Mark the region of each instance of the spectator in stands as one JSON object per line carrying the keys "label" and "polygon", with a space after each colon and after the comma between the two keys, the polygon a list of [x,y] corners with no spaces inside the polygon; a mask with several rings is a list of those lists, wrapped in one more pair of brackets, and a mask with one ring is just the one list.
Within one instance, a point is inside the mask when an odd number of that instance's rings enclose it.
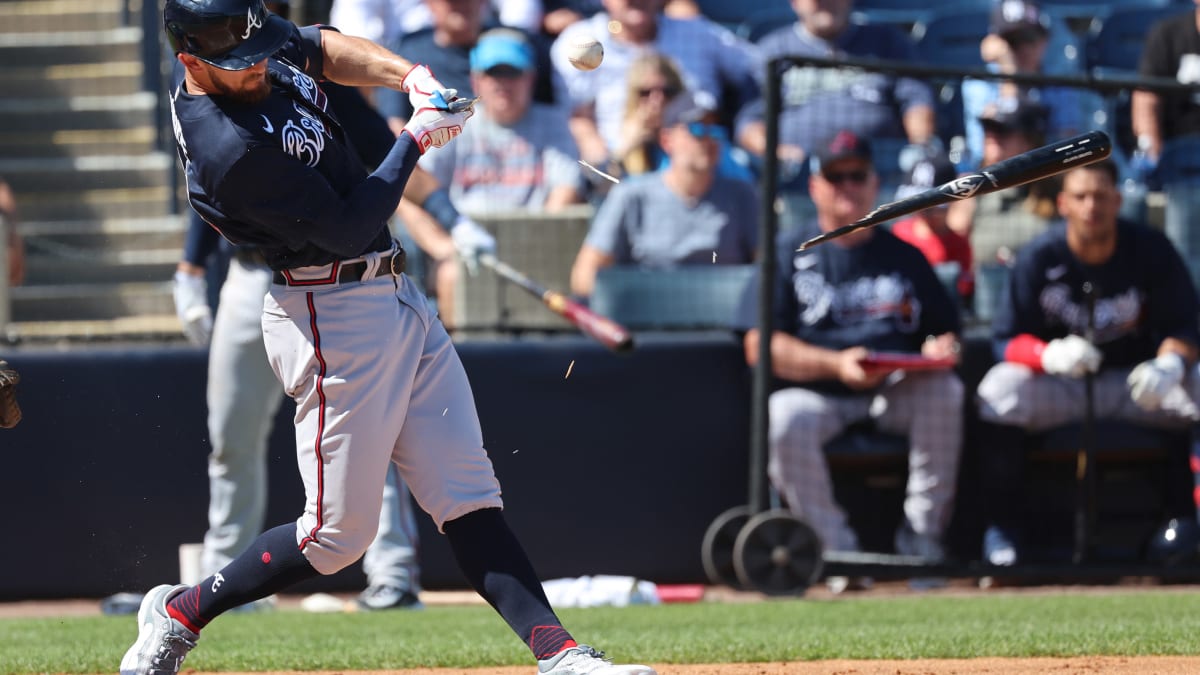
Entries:
{"label": "spectator in stands", "polygon": [[[683,20],[664,16],[661,12],[664,0],[602,0],[606,10],[565,28],[551,49],[551,60],[565,87],[564,97],[572,108],[571,129],[584,160],[607,171],[621,138],[622,117],[626,104],[627,70],[636,58],[650,51],[656,51],[670,57],[681,72],[685,85],[690,89],[705,92],[718,102],[722,113],[731,114],[758,93],[757,79],[760,66],[756,49],[727,30],[702,17]],[[565,45],[580,35],[591,35],[600,41],[606,51],[603,66],[593,71],[580,71],[573,68],[564,54]],[[724,92],[733,92],[731,97],[723,98]]]}
{"label": "spectator in stands", "polygon": [[[935,136],[933,95],[929,86],[919,79],[845,69],[793,67],[783,74],[779,158],[798,166],[817,144],[843,128],[863,137],[905,139],[914,144],[925,144]],[[852,0],[792,0],[799,22],[768,34],[759,43],[763,60],[785,55],[832,58],[841,56],[868,57],[905,62],[915,59],[912,42],[894,26],[881,24],[860,25],[849,22]],[[737,141],[754,155],[761,156],[765,151],[764,101],[760,100],[744,108],[737,124]]]}
{"label": "spectator in stands", "polygon": [[[952,511],[963,432],[963,385],[952,369],[908,370],[869,369],[864,362],[876,350],[957,361],[960,321],[956,306],[921,253],[883,228],[868,228],[798,254],[798,244],[820,231],[830,231],[860,218],[876,205],[878,184],[868,140],[844,130],[815,148],[815,164],[808,187],[816,208],[816,229],[810,225],[782,233],[776,247],[775,312],[771,349],[773,374],[784,383],[769,399],[770,479],[791,510],[814,527],[828,551],[858,551],[860,542],[833,494],[822,447],[850,425],[870,420],[881,431],[907,435],[911,445],[904,521],[895,538],[896,551],[940,562],[944,556],[942,540]],[[749,284],[735,327],[743,332],[746,361],[752,366],[758,361],[757,286],[756,279]]]}
{"label": "spectator in stands", "polygon": [[[495,28],[482,35],[470,53],[471,88],[481,96],[473,121],[453,144],[423,156],[420,163],[440,184],[448,186],[452,204],[461,212],[481,215],[490,212],[519,210],[554,211],[581,201],[583,181],[574,142],[567,129],[565,110],[532,101],[536,72],[536,58],[533,45],[523,32],[507,28]],[[451,324],[453,291],[458,275],[458,265],[442,263],[457,260],[456,243],[451,233],[436,223],[429,212],[403,199],[398,212],[413,239],[435,262],[433,278],[443,323]]]}
{"label": "spectator in stands", "polygon": [[[1026,433],[1039,433],[1083,418],[1086,374],[1094,373],[1095,419],[1122,420],[1155,427],[1183,429],[1199,420],[1200,378],[1195,371],[1200,341],[1196,320],[1200,303],[1182,259],[1161,232],[1117,218],[1121,200],[1115,164],[1107,160],[1068,171],[1056,203],[1066,225],[1044,233],[1021,250],[993,325],[997,364],[988,371],[978,388],[980,418],[993,428],[981,434],[987,526],[983,551],[985,560],[995,565],[1012,565],[1022,558],[1019,515],[1025,463],[1023,445]],[[1171,472],[1178,480],[1178,507],[1194,519],[1194,507],[1190,505],[1191,475],[1184,455]],[[1094,340],[1085,340],[1089,321],[1084,283],[1094,288]]]}
{"label": "spectator in stands", "polygon": [[612,265],[670,266],[684,264],[744,264],[753,261],[757,246],[758,198],[752,183],[718,176],[719,148],[724,129],[717,123],[718,115],[703,92],[687,92],[679,94],[664,111],[660,142],[670,161],[663,170],[627,179],[615,187],[601,205],[571,271],[571,290],[579,296],[590,296],[599,269]]}
{"label": "spectator in stands", "polygon": [[[629,67],[625,113],[622,122],[620,139],[614,151],[609,167],[616,176],[641,174],[663,168],[667,162],[667,156],[658,142],[662,126],[662,113],[665,106],[684,89],[682,76],[669,57],[655,52],[650,52],[633,60]],[[720,138],[719,175],[753,181],[753,173],[733,157],[731,145],[727,137]],[[709,99],[704,105],[715,109],[717,103]],[[696,92],[697,97],[708,98],[705,92]],[[606,193],[607,189],[602,186],[598,193]]]}
{"label": "spectator in stands", "polygon": [[545,36],[556,37],[568,26],[603,11],[601,0],[543,0],[543,10],[542,31]]}
{"label": "spectator in stands", "polygon": [[[969,298],[973,292],[972,253],[969,241],[965,236],[950,229],[946,222],[949,205],[942,205],[923,210],[894,224],[891,230],[897,237],[918,248],[941,275],[943,269],[949,269],[958,278],[955,285],[960,299]],[[954,165],[944,153],[939,152],[924,156],[915,162],[911,168],[906,183],[898,189],[895,198],[899,200],[943,184],[954,179],[957,173]]]}
{"label": "spectator in stands", "polygon": [[[1131,109],[1133,131],[1136,135],[1138,147],[1153,164],[1159,159],[1165,141],[1184,135],[1200,133],[1200,94],[1185,91],[1166,93],[1136,89],[1132,94]],[[1155,24],[1147,36],[1139,67],[1139,75],[1174,79],[1183,84],[1197,85],[1200,81],[1200,5],[1193,9]]]}
{"label": "spectator in stands", "polygon": [[16,201],[10,186],[4,178],[0,175],[0,236],[4,236],[7,252],[7,282],[9,286],[17,286],[23,283],[25,275],[25,253],[24,244],[18,228],[19,219]]}
{"label": "spectator in stands", "polygon": [[[1045,230],[1054,216],[1054,194],[1057,190],[1058,181],[1049,179],[1018,188],[996,192],[952,204],[947,215],[948,225],[958,233],[968,236],[976,265],[1010,264],[1014,255],[1021,246]],[[984,134],[983,165],[989,165],[1044,145],[1048,115],[1046,107],[1025,97],[999,99],[985,108],[979,119]]]}
{"label": "spectator in stands", "polygon": [[[485,29],[499,26],[484,11],[487,0],[423,0],[431,15],[431,27],[402,35],[397,42],[385,46],[415,63],[420,63],[429,67],[446,87],[457,89],[459,96],[475,96],[471,81],[470,52]],[[397,90],[381,88],[376,93],[376,105],[398,135],[412,113],[408,97]],[[548,49],[540,48],[535,41],[538,79],[534,92],[534,99],[542,103],[555,103]]]}
{"label": "spectator in stands", "polygon": [[[962,83],[962,94],[969,161],[959,165],[971,169],[979,168],[983,155],[983,131],[980,119],[987,107],[1003,98],[1013,99],[1023,96],[1046,107],[1048,115],[1045,134],[1048,140],[1065,138],[1081,132],[1084,122],[1079,89],[1064,87],[1032,87],[1011,82],[965,78]],[[982,39],[980,51],[989,71],[1006,74],[1035,74],[1043,72],[1049,37],[1049,22],[1036,3],[1028,0],[999,0],[992,10],[989,34]]]}

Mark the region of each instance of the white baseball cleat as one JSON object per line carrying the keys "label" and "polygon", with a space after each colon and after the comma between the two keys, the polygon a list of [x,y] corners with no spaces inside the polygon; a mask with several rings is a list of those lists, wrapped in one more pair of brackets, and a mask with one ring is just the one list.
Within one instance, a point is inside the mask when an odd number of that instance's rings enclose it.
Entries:
{"label": "white baseball cleat", "polygon": [[538,661],[538,675],[657,675],[655,670],[645,665],[615,665],[604,658],[604,653],[584,644],[566,649],[551,657]]}
{"label": "white baseball cleat", "polygon": [[138,612],[139,633],[136,641],[125,654],[120,663],[120,675],[173,675],[178,672],[189,651],[195,647],[199,636],[168,615],[166,609],[166,603],[175,596],[191,587],[184,585],[160,585],[149,591],[143,599]]}

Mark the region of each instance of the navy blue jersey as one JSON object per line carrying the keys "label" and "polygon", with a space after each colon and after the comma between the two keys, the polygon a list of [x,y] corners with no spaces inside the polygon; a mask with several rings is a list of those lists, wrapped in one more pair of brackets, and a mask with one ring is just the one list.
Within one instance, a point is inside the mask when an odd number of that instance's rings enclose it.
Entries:
{"label": "navy blue jersey", "polygon": [[[337,117],[342,123],[347,135],[369,172],[381,163],[394,143],[395,138],[385,120],[370,104],[356,88],[325,81],[320,87],[327,95],[329,107],[337,113]],[[232,246],[228,241],[221,238],[215,229],[209,226],[193,212],[185,238],[184,261],[204,268],[207,260],[225,242],[224,254],[228,255]],[[175,61],[176,70],[182,71],[182,65]]]}
{"label": "navy blue jersey", "polygon": [[[837,351],[861,345],[871,350],[919,353],[926,336],[960,331],[958,310],[922,253],[884,229],[876,229],[868,241],[849,249],[831,242],[803,252],[796,251],[800,244],[816,232],[812,226],[781,233],[776,245],[777,269],[774,290],[774,328],[813,345]],[[747,286],[734,327],[744,331],[758,326],[758,283],[757,276]],[[850,391],[836,382],[804,384],[826,389]]]}
{"label": "navy blue jersey", "polygon": [[399,200],[405,182],[420,153],[410,136],[404,134],[370,177],[317,80],[323,68],[320,27],[293,28],[292,38],[267,61],[272,91],[263,102],[246,105],[218,95],[190,95],[185,89],[182,72],[177,71],[171,96],[174,127],[180,158],[184,164],[190,202],[195,210],[233,244],[258,247],[273,270],[318,265],[390,248],[391,238],[386,225]]}
{"label": "navy blue jersey", "polygon": [[1025,332],[1046,341],[1072,334],[1085,335],[1088,321],[1084,282],[1091,282],[1095,293],[1095,344],[1103,354],[1105,366],[1127,367],[1154,357],[1163,339],[1173,337],[1200,346],[1197,318],[1200,312],[1197,294],[1183,260],[1163,234],[1148,227],[1119,220],[1117,227],[1116,252],[1104,264],[1093,266],[1082,264],[1068,248],[1065,225],[1059,224],[1022,247],[993,321],[995,348],[1000,359],[1010,339]]}

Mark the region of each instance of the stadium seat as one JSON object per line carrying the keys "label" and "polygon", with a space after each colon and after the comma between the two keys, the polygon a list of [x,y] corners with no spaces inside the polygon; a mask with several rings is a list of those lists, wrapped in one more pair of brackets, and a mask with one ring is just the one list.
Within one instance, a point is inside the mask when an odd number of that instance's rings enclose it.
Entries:
{"label": "stadium seat", "polygon": [[885,23],[895,25],[908,32],[916,25],[922,23],[938,13],[958,13],[978,11],[988,12],[994,0],[927,0],[920,2],[913,0],[859,0],[853,4],[853,15],[864,23]]}
{"label": "stadium seat", "polygon": [[754,11],[741,22],[734,30],[735,34],[744,39],[756,43],[763,37],[779,28],[793,24],[797,21],[797,16],[791,8],[786,6],[781,8],[767,9]]}
{"label": "stadium seat", "polygon": [[1133,71],[1137,70],[1147,33],[1154,24],[1162,19],[1182,13],[1178,6],[1129,6],[1113,8],[1106,15],[1094,16],[1086,36],[1086,56],[1088,68],[1106,67]]}
{"label": "stadium seat", "polygon": [[635,266],[614,266],[599,270],[590,302],[590,308],[634,330],[729,329],[740,302],[746,285],[753,274],[755,265],[688,265],[662,269],[654,269]]}
{"label": "stadium seat", "polygon": [[[1052,0],[1042,3],[1041,8],[1046,15],[1067,22],[1070,26],[1085,29],[1096,20],[1104,20],[1111,15],[1128,10],[1137,10],[1153,8],[1163,8],[1171,6],[1171,0],[1110,0],[1106,1],[1088,0]],[[1173,8],[1178,12],[1178,4]]]}
{"label": "stadium seat", "polygon": [[702,14],[708,19],[733,30],[752,15],[759,12],[782,10],[792,11],[788,0],[757,0],[750,2],[743,0],[696,0]]}
{"label": "stadium seat", "polygon": [[932,13],[917,24],[913,31],[918,62],[937,65],[952,65],[967,68],[982,68],[984,64],[980,52],[980,42],[989,32],[989,15],[987,11],[955,11]]}

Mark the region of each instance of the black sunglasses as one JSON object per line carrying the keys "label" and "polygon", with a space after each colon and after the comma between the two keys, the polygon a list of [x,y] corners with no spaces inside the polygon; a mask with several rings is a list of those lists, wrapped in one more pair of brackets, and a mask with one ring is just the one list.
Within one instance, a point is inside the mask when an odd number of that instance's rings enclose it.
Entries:
{"label": "black sunglasses", "polygon": [[639,98],[647,98],[652,94],[656,92],[661,93],[665,99],[671,99],[680,93],[679,89],[672,87],[648,87],[646,88],[639,88],[637,91]]}
{"label": "black sunglasses", "polygon": [[857,169],[848,171],[836,172],[822,172],[822,177],[827,181],[833,184],[837,185],[847,181],[856,184],[865,184],[869,176],[869,171],[865,169]]}

